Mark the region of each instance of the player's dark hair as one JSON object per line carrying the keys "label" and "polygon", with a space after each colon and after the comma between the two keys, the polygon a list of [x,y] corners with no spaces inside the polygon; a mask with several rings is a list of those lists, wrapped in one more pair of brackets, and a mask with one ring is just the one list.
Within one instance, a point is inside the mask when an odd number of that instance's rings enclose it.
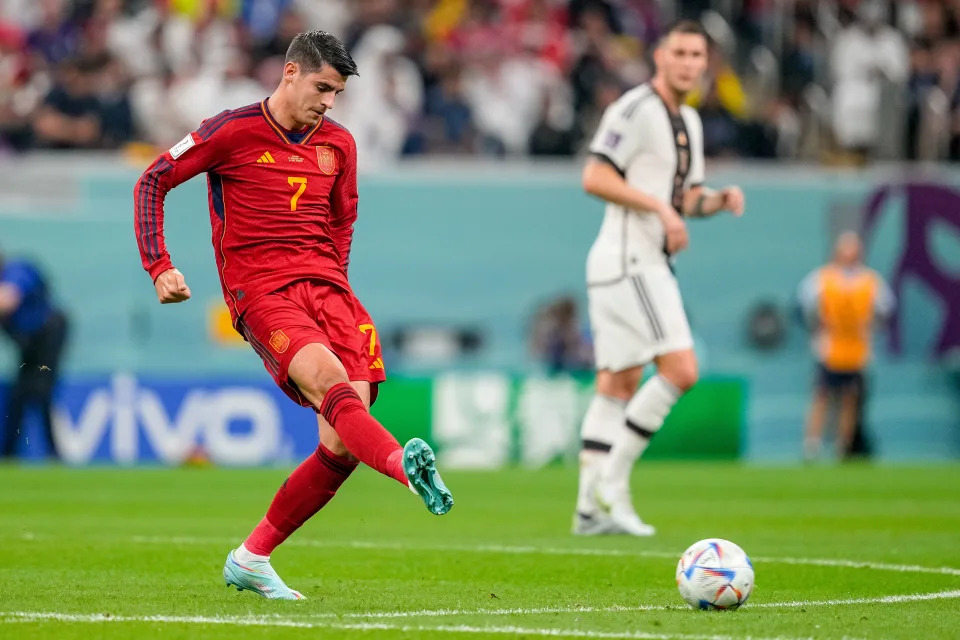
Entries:
{"label": "player's dark hair", "polygon": [[681,19],[669,25],[663,34],[660,40],[661,45],[670,35],[675,33],[700,35],[706,39],[709,44],[709,36],[701,23],[697,21],[688,19]]}
{"label": "player's dark hair", "polygon": [[316,30],[297,34],[292,41],[287,50],[285,61],[298,63],[304,73],[312,73],[318,71],[326,65],[330,65],[341,75],[345,77],[358,75],[357,66],[344,45],[335,35],[322,31]]}

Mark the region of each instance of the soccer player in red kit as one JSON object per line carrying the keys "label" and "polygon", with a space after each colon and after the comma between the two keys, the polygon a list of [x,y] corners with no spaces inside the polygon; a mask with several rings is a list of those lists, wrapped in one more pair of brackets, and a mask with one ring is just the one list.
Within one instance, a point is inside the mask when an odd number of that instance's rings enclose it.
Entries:
{"label": "soccer player in red kit", "polygon": [[453,498],[437,473],[433,451],[418,437],[403,446],[368,413],[385,373],[375,326],[349,285],[347,271],[357,204],[356,146],[352,134],[325,115],[357,67],[340,40],[322,31],[297,34],[289,47],[280,85],[267,100],[214,116],[160,157],[144,173],[135,187],[135,230],[144,268],[151,274],[160,303],[179,303],[191,297],[183,275],[174,267],[163,241],[164,196],[175,186],[206,171],[212,239],[224,297],[236,328],[259,354],[268,372],[291,399],[318,412],[319,446],[282,484],[267,512],[243,544],[229,553],[224,569],[226,584],[278,599],[302,599],[303,595],[287,587],[269,564],[270,553],[328,502],[360,461],[418,493],[432,514],[443,515],[453,506]]}

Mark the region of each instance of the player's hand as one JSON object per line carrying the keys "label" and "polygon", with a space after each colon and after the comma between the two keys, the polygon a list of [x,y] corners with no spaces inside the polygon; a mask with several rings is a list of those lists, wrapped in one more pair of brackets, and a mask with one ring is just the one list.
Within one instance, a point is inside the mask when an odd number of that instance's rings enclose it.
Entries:
{"label": "player's hand", "polygon": [[745,198],[741,188],[734,186],[723,188],[719,193],[721,200],[721,209],[729,211],[736,217],[743,215],[745,206]]}
{"label": "player's hand", "polygon": [[688,247],[689,239],[686,223],[682,218],[674,209],[670,208],[661,213],[661,220],[665,230],[667,246],[667,250],[672,254],[679,252]]}
{"label": "player's hand", "polygon": [[160,304],[178,303],[186,300],[191,297],[190,289],[186,284],[183,275],[175,268],[163,272],[158,276],[155,282],[155,287]]}

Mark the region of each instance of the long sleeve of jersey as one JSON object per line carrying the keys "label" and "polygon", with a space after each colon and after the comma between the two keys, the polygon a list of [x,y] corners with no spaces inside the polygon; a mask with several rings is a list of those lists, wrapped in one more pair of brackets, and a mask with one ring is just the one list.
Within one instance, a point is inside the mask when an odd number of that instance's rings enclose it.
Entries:
{"label": "long sleeve of jersey", "polygon": [[164,198],[170,190],[193,177],[216,167],[220,161],[223,148],[222,140],[227,134],[217,122],[223,118],[222,114],[204,122],[198,130],[189,134],[176,145],[157,159],[142,175],[134,188],[135,220],[135,232],[143,266],[153,281],[164,271],[174,268],[164,241]]}
{"label": "long sleeve of jersey", "polygon": [[348,154],[344,161],[343,171],[336,181],[331,196],[331,235],[339,255],[344,273],[347,273],[353,236],[354,224],[357,218],[358,198],[357,175],[357,160],[355,143],[350,136]]}

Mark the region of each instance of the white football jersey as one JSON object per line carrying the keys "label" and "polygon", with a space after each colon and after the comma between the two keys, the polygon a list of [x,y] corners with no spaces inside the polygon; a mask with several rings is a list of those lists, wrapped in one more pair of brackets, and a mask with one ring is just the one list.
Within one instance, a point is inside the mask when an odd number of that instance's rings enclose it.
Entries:
{"label": "white football jersey", "polygon": [[[650,84],[643,84],[627,92],[607,108],[590,147],[591,153],[609,163],[621,173],[630,185],[671,205],[682,213],[682,198],[685,191],[702,183],[704,178],[703,134],[701,121],[695,109],[682,105],[679,114],[671,114],[662,99]],[[664,230],[657,214],[650,212],[636,212],[608,202],[601,229],[590,251],[587,262],[587,284],[602,284],[612,282],[650,266],[668,264]]]}

